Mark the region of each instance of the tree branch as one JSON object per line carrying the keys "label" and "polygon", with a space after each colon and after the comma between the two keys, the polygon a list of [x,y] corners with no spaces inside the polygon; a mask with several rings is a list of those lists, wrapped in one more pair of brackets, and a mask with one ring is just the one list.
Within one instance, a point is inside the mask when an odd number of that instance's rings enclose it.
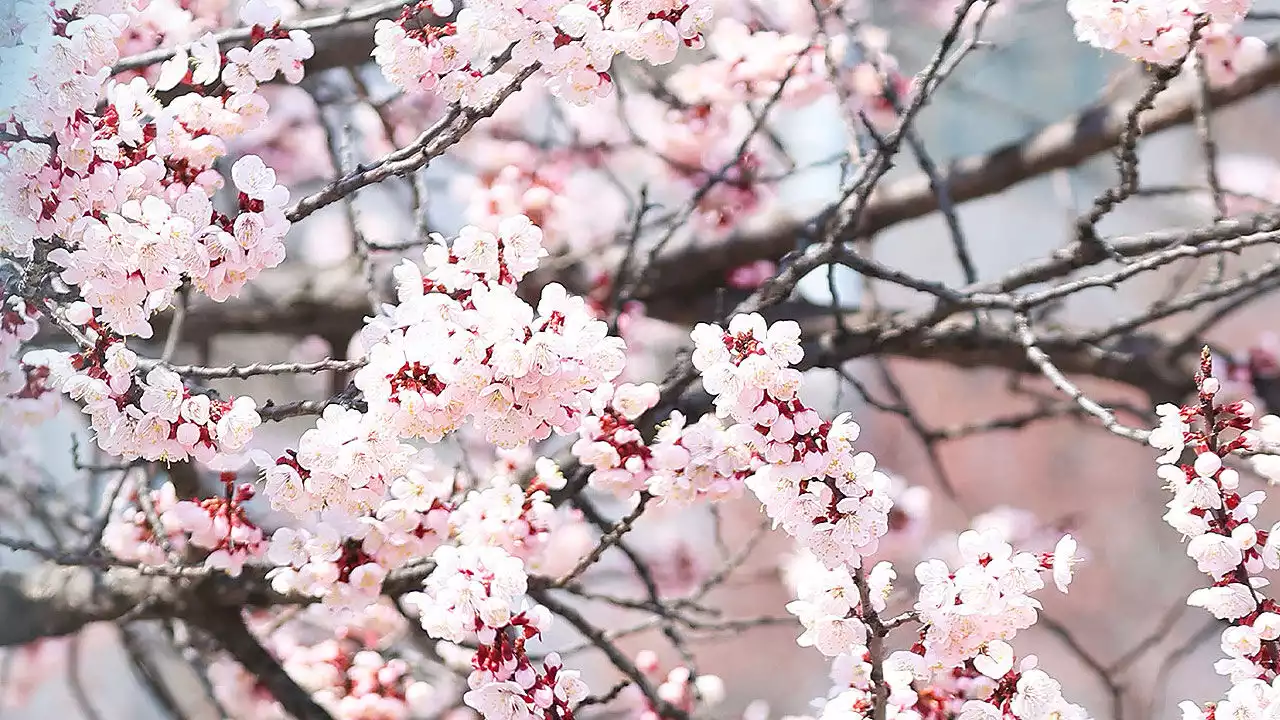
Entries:
{"label": "tree branch", "polygon": [[251,674],[266,688],[285,710],[298,720],[332,720],[332,716],[312,699],[311,693],[299,685],[251,632],[237,609],[226,608],[213,611],[197,620],[197,624],[203,628]]}
{"label": "tree branch", "polygon": [[[91,567],[44,565],[26,572],[0,571],[0,616],[10,620],[0,624],[0,647],[21,645],[42,638],[70,635],[95,622],[176,618],[198,620],[212,608],[266,607],[285,604],[300,605],[314,602],[313,598],[280,594],[274,591],[266,579],[266,567],[246,567],[240,577],[234,578],[218,572],[205,572],[201,569],[186,577],[148,573],[135,568],[117,567],[102,571]],[[417,588],[434,567],[424,562],[395,570],[384,584],[384,592],[392,597]]]}
{"label": "tree branch", "polygon": [[[1034,177],[1076,165],[1117,145],[1124,131],[1128,103],[1109,103],[1088,108],[1020,140],[985,154],[956,160],[946,168],[886,185],[869,200],[860,223],[839,240],[847,241],[868,236],[899,223],[924,216],[940,209],[933,183],[946,183],[949,200],[955,204],[993,195]],[[183,334],[193,341],[223,333],[289,332],[297,335],[348,336],[359,330],[369,309],[358,269],[345,265],[325,270],[286,267],[263,275],[244,294],[225,303],[197,303],[188,311]],[[781,215],[758,229],[712,243],[690,242],[673,246],[654,260],[632,292],[632,298],[645,304],[648,316],[679,324],[690,324],[716,316],[717,307],[734,305],[716,296],[731,269],[762,259],[777,259],[795,249],[807,232],[804,221]],[[1143,136],[1192,122],[1199,100],[1197,87],[1170,90],[1142,119]],[[1209,94],[1209,100],[1216,109],[1236,103],[1280,83],[1280,53],[1274,51],[1261,66]],[[1229,237],[1275,225],[1256,218],[1244,221],[1226,221],[1197,233],[1169,232],[1136,238],[1131,249],[1123,240],[1112,243],[1119,253],[1138,252],[1177,241]],[[589,291],[594,277],[583,259],[569,259],[553,271],[541,270],[525,282],[535,288],[553,280],[580,294]],[[1070,258],[1050,257],[1022,271],[1024,283],[1102,260],[1080,250]],[[603,267],[616,267],[626,248],[612,248],[596,256]],[[157,333],[168,327],[168,317],[156,318]],[[1009,289],[1009,282],[1000,282],[998,292]]]}
{"label": "tree branch", "polygon": [[[939,211],[939,199],[932,189],[932,182],[945,182],[952,203],[960,203],[996,194],[1022,182],[1056,170],[1072,167],[1117,145],[1122,135],[1131,103],[1119,102],[1089,107],[1024,138],[984,154],[958,159],[936,173],[936,180],[924,174],[891,183],[872,196],[858,225],[838,240],[845,242],[867,237],[899,223]],[[724,242],[678,246],[656,260],[643,283],[635,290],[635,299],[660,306],[663,298],[686,299],[720,286],[731,269],[762,259],[777,259],[796,248],[798,239],[807,235],[804,221],[782,216],[761,230],[741,233]],[[1170,90],[1143,118],[1141,127],[1144,137],[1194,121],[1199,91],[1194,86]],[[1272,51],[1260,67],[1242,75],[1236,82],[1209,93],[1209,103],[1220,110],[1280,83],[1280,51]]]}
{"label": "tree branch", "polygon": [[[374,27],[379,20],[397,17],[404,6],[409,3],[405,0],[386,0],[358,8],[347,8],[337,13],[325,13],[282,24],[284,30],[301,29],[311,33],[315,52],[305,64],[307,74],[317,73],[331,68],[358,65],[370,61],[374,45]],[[173,57],[180,46],[165,47],[123,58],[112,67],[112,75],[156,65]],[[230,47],[245,44],[251,37],[251,28],[240,26],[214,34],[215,41],[224,52]],[[432,16],[429,21],[446,22]]]}

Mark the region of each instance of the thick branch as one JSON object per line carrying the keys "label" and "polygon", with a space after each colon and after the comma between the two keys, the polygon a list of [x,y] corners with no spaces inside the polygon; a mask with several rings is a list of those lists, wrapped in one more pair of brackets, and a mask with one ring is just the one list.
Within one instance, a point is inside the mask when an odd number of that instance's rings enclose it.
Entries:
{"label": "thick branch", "polygon": [[[989,368],[1034,373],[1038,370],[1029,360],[1013,325],[987,321],[978,324],[972,315],[960,316],[914,333],[894,334],[895,322],[885,315],[872,317],[856,313],[842,316],[843,331],[831,315],[817,315],[801,322],[808,343],[805,366],[830,366],[870,354],[940,362],[963,369]],[[1134,333],[1097,346],[1084,343],[1073,333],[1040,335],[1037,344],[1064,373],[1091,377],[1128,385],[1142,391],[1156,402],[1179,401],[1195,390],[1193,382],[1195,355],[1156,335]]]}
{"label": "thick branch", "polygon": [[115,569],[100,574],[89,568],[77,567],[43,566],[28,572],[0,571],[0,616],[7,620],[0,624],[0,647],[24,644],[40,638],[68,635],[97,620],[115,620],[138,608],[143,616],[154,608],[175,608],[180,602],[176,584],[167,578],[145,576],[132,569]]}
{"label": "thick branch", "polygon": [[[247,287],[242,295],[222,303],[194,299],[184,321],[183,336],[186,341],[193,342],[229,334],[291,334],[300,337],[313,334],[332,340],[340,340],[339,347],[362,327],[369,308],[359,269],[354,262],[332,268],[317,269],[300,265],[289,265],[264,274]],[[153,320],[157,337],[163,337],[171,318],[168,313]]]}
{"label": "thick branch", "polygon": [[287,712],[299,720],[332,720],[332,716],[313,700],[309,692],[296,683],[247,627],[239,612],[234,609],[226,608],[213,611],[199,620],[199,624],[252,675],[265,687]]}
{"label": "thick branch", "polygon": [[[1122,102],[1092,106],[1022,139],[985,154],[958,159],[938,173],[954,204],[993,195],[1027,180],[1057,170],[1072,167],[1117,145],[1123,130],[1130,103]],[[726,242],[681,246],[657,259],[644,284],[635,292],[638,300],[660,304],[663,298],[688,299],[722,285],[730,269],[761,259],[777,259],[794,249],[807,232],[803,221],[783,217],[762,230],[742,233]],[[923,174],[887,185],[870,199],[859,225],[839,240],[846,241],[868,237],[890,226],[938,211],[938,201],[928,176]],[[1143,117],[1142,132],[1146,136],[1193,121],[1199,89],[1190,86],[1170,91]],[[1219,109],[1250,97],[1280,82],[1280,52],[1272,52],[1261,66],[1209,94],[1210,104]]]}
{"label": "thick branch", "polygon": [[[20,645],[42,638],[74,634],[90,623],[167,618],[192,618],[198,620],[214,608],[265,607],[286,604],[308,604],[312,598],[284,595],[273,591],[265,578],[265,568],[246,568],[240,577],[234,578],[218,573],[198,573],[188,577],[146,574],[134,568],[118,567],[103,571],[90,567],[45,565],[26,572],[0,571],[0,614],[6,621],[0,624],[0,647]],[[418,588],[433,566],[425,563],[400,569],[393,573],[384,585],[384,593],[396,595]]]}

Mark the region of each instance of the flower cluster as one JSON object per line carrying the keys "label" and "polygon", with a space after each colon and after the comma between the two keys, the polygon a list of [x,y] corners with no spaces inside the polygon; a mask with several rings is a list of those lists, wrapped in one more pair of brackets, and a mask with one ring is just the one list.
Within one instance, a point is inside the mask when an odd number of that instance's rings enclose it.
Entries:
{"label": "flower cluster", "polygon": [[[153,511],[163,517],[166,513],[171,520],[178,520],[182,517],[169,514],[179,502],[173,484],[167,483],[157,490],[133,487],[117,496],[110,518],[103,535],[102,544],[115,557],[125,561],[158,567],[166,563],[165,545],[176,552],[184,551],[186,538],[178,526],[161,524],[158,528],[150,522],[140,504],[139,493],[146,493]],[[157,529],[165,534],[163,538],[156,535]]]}
{"label": "flower cluster", "polygon": [[[273,509],[286,511],[298,517],[307,517],[316,512],[325,512],[329,518],[353,520],[371,512],[382,504],[394,481],[405,474],[411,462],[413,448],[399,441],[392,431],[358,410],[333,403],[326,407],[312,428],[302,434],[296,450],[287,451],[275,460],[255,454],[255,459],[264,471],[265,491]],[[412,475],[396,489],[402,500],[422,512],[429,512],[435,500],[447,499],[452,492],[452,478],[422,472]],[[440,487],[441,481],[447,482],[447,487]]]}
{"label": "flower cluster", "polygon": [[[1192,592],[1186,603],[1205,609],[1219,619],[1231,621],[1222,634],[1222,648],[1228,657],[1216,662],[1215,669],[1236,683],[1259,677],[1274,677],[1280,665],[1280,606],[1260,592],[1266,581],[1254,576],[1264,568],[1280,569],[1280,523],[1266,531],[1253,524],[1267,495],[1261,491],[1241,493],[1239,472],[1224,465],[1224,459],[1232,453],[1257,447],[1260,435],[1254,427],[1254,409],[1250,401],[1218,402],[1222,384],[1213,374],[1212,356],[1205,350],[1197,376],[1198,402],[1180,408],[1168,405],[1158,408],[1162,425],[1150,435],[1149,443],[1168,452],[1159,458],[1157,474],[1174,494],[1163,519],[1189,540],[1185,550],[1200,571],[1209,575],[1214,584]],[[1177,464],[1187,446],[1195,453],[1190,464]]]}
{"label": "flower cluster", "polygon": [[[71,125],[71,119],[93,111],[111,64],[118,59],[116,41],[129,18],[106,3],[83,3],[79,16],[49,4],[14,2],[9,20],[25,42],[0,48],[0,63],[13,80],[0,95],[0,117],[4,117],[3,130],[20,140],[0,143],[0,249],[22,258],[32,255],[34,237],[51,234],[57,226],[66,226],[82,212],[75,204],[58,213],[59,198],[52,192],[67,169],[88,194],[88,182],[75,171],[84,171],[95,153],[91,145],[96,128],[87,120]],[[95,183],[98,194],[110,190],[110,181]]]}
{"label": "flower cluster", "polygon": [[124,28],[128,25],[132,11],[128,4],[104,0],[70,4],[12,3],[3,8],[7,40],[0,49],[0,62],[17,82],[9,83],[0,97],[0,117],[6,118],[6,124],[17,124],[34,136],[49,136],[58,130],[78,110],[91,112],[112,63],[119,59],[117,43]]}
{"label": "flower cluster", "polygon": [[1069,702],[1063,697],[1061,684],[1042,670],[1035,667],[1034,656],[1026,658],[1032,663],[1026,663],[1016,672],[1011,671],[999,677],[999,682],[990,697],[980,700],[969,700],[963,704],[959,717],[965,720],[1000,720],[1011,717],[1020,720],[1087,720],[1089,715],[1083,707]]}
{"label": "flower cluster", "polygon": [[888,531],[891,480],[877,469],[872,455],[852,449],[860,428],[843,415],[828,423],[798,398],[802,374],[790,366],[803,359],[799,326],[793,321],[781,321],[769,327],[758,314],[735,316],[727,331],[716,325],[700,324],[691,333],[695,344],[693,363],[702,374],[704,389],[714,396],[717,413],[738,423],[727,430],[739,444],[752,449],[757,466],[745,482],[762,502],[768,515],[829,568],[860,566],[862,558],[876,552],[879,538]]}
{"label": "flower cluster", "polygon": [[619,374],[624,357],[622,341],[607,336],[607,325],[592,318],[582,300],[570,298],[558,285],[545,289],[537,312],[513,293],[516,284],[543,256],[540,231],[525,217],[503,220],[495,234],[468,226],[450,248],[439,238],[426,250],[427,272],[408,262],[396,269],[400,302],[369,323],[362,338],[369,350],[367,364],[355,375],[355,385],[363,391],[367,411],[331,404],[294,449],[276,458],[256,457],[265,472],[265,491],[274,509],[287,511],[304,521],[302,527],[279,529],[271,541],[272,583],[280,591],[296,591],[320,597],[330,606],[356,609],[376,599],[389,572],[454,540],[467,552],[477,549],[522,561],[536,558],[560,520],[546,493],[565,481],[549,461],[539,463],[538,479],[524,489],[503,472],[461,497],[454,497],[466,485],[425,451],[416,455],[402,439],[416,437],[437,441],[470,416],[489,442],[510,449],[576,427],[595,387]]}
{"label": "flower cluster", "polygon": [[[824,655],[833,658],[846,653],[860,654],[866,649],[867,629],[857,613],[861,605],[860,592],[847,567],[828,569],[808,552],[803,552],[787,567],[789,584],[793,586],[797,599],[788,604],[786,609],[798,618],[805,631],[796,641],[803,647],[813,646]],[[873,612],[884,611],[896,574],[889,562],[879,562],[867,575],[868,595]]]}
{"label": "flower cluster", "polygon": [[[1038,659],[1031,655],[1016,663],[1012,648],[997,640],[972,663],[945,672],[931,673],[919,655],[906,651],[894,651],[881,663],[886,692],[884,697],[885,717],[903,720],[952,717],[969,720],[1087,720],[1088,714],[1082,707],[1065,701],[1060,683],[1038,668]],[[877,697],[871,680],[872,664],[864,647],[835,658],[830,675],[833,685],[827,696],[813,702],[818,720],[864,720],[872,716]]]}
{"label": "flower cluster", "polygon": [[225,53],[225,65],[212,34],[207,34],[191,45],[179,47],[172,58],[162,65],[156,84],[156,90],[169,90],[179,85],[212,85],[219,80],[231,95],[247,95],[256,91],[260,83],[265,83],[280,75],[288,82],[295,84],[303,80],[303,61],[314,55],[314,47],[307,32],[302,30],[285,31],[280,27],[281,15],[280,9],[266,0],[248,0],[240,11],[240,19],[253,29],[252,47],[234,47]]}
{"label": "flower cluster", "polygon": [[570,720],[574,717],[574,708],[588,696],[588,688],[577,671],[564,669],[558,653],[550,653],[542,661],[542,668],[536,668],[519,647],[523,641],[518,640],[513,643],[501,640],[491,648],[484,648],[477,656],[479,669],[474,672],[469,681],[475,688],[463,695],[464,702],[484,718],[494,720],[521,720],[534,717],[560,717]]}
{"label": "flower cluster", "polygon": [[[1088,714],[1081,706],[1070,703],[1064,698],[1060,683],[1038,668],[1038,658],[1030,655],[1016,663],[1011,647],[997,640],[976,662],[944,672],[931,673],[920,656],[908,651],[894,651],[881,663],[886,692],[883,700],[885,717],[900,720],[924,718],[959,718],[965,720],[1087,720]],[[876,695],[871,679],[872,665],[864,647],[857,652],[843,654],[833,661],[830,677],[833,684],[826,697],[812,702],[817,712],[807,720],[866,720],[874,715]]]}
{"label": "flower cluster", "polygon": [[[1052,555],[1015,554],[1002,539],[1008,528],[990,527],[981,532],[970,529],[959,536],[962,566],[952,574],[941,560],[930,560],[917,568],[921,596],[913,611],[885,620],[896,574],[890,562],[880,562],[867,573],[845,567],[829,569],[805,550],[784,567],[784,578],[798,597],[786,607],[805,627],[798,644],[813,647],[832,659],[831,677],[833,685],[825,697],[815,701],[816,717],[831,720],[863,720],[873,715],[876,704],[882,701],[887,718],[956,717],[972,720],[1086,718],[1085,710],[1064,700],[1059,683],[1037,668],[1034,655],[1017,662],[1007,638],[1034,622],[1036,602],[1025,595],[1043,585],[1038,572],[1052,569],[1061,587],[1069,581],[1076,545],[1070,536],[1063,537]],[[883,694],[877,699],[871,652],[867,646],[873,627],[880,633],[906,623],[920,623],[919,640],[908,650],[887,651],[880,664]],[[1008,617],[999,618],[1001,603]]]}
{"label": "flower cluster", "polygon": [[1190,701],[1180,702],[1183,720],[1212,720],[1216,718],[1234,718],[1263,717],[1274,712],[1280,703],[1280,676],[1268,682],[1254,678],[1243,680],[1234,684],[1226,694],[1224,699],[1203,708]]}
{"label": "flower cluster", "polygon": [[558,656],[553,653],[544,658],[539,669],[525,652],[525,642],[540,635],[549,626],[551,615],[545,608],[530,603],[524,595],[529,584],[522,562],[498,547],[444,546],[434,552],[435,569],[424,583],[424,592],[405,595],[405,601],[419,609],[423,628],[431,635],[457,644],[470,637],[478,638],[479,647],[472,659],[473,671],[467,681],[471,690],[464,695],[465,703],[492,720],[512,720],[556,714],[571,719],[574,707],[587,696],[587,688],[577,672],[563,668]]}
{"label": "flower cluster", "polygon": [[143,379],[138,357],[121,339],[105,331],[93,319],[84,324],[91,344],[76,354],[43,349],[27,353],[23,362],[47,373],[47,383],[83,405],[101,450],[125,460],[141,459],[174,463],[193,458],[208,465],[219,457],[244,449],[261,421],[255,401],[249,396],[220,401],[187,388],[178,374],[162,366],[152,367]]}
{"label": "flower cluster", "polygon": [[[152,0],[134,11],[128,25],[117,42],[121,56],[125,57],[154,50],[159,47],[190,43],[207,36],[224,24],[228,11],[227,0]],[[155,81],[160,73],[156,65],[143,68],[115,73],[118,78],[129,79],[140,76]]]}
{"label": "flower cluster", "polygon": [[431,555],[437,566],[425,582],[425,592],[412,594],[406,598],[420,609],[422,626],[432,635],[458,644],[474,633],[482,643],[493,643],[499,630],[514,625],[524,626],[535,632],[542,628],[549,616],[520,605],[527,588],[527,579],[522,562],[499,548],[443,545]]}
{"label": "flower cluster", "polygon": [[[103,536],[103,545],[119,559],[157,566],[165,564],[167,552],[182,554],[189,548],[208,551],[203,563],[206,567],[223,570],[234,576],[239,574],[246,561],[261,556],[266,548],[262,531],[247,515],[245,505],[255,494],[253,486],[247,483],[236,484],[236,473],[223,473],[224,494],[199,501],[179,499],[172,483],[166,483],[158,491],[135,487],[119,497]],[[147,503],[141,500],[139,493],[147,493]]]}
{"label": "flower cluster", "polygon": [[278,12],[262,0],[246,3],[240,17],[253,28],[253,47],[230,50],[225,68],[216,45],[209,36],[182,51],[160,72],[161,90],[179,84],[224,88],[220,96],[188,92],[163,105],[141,76],[126,82],[107,81],[111,63],[117,59],[115,41],[129,20],[129,13],[75,15],[62,9],[43,19],[31,18],[34,33],[45,23],[49,42],[31,44],[26,51],[43,53],[39,60],[50,64],[32,77],[36,89],[55,78],[63,84],[47,89],[48,98],[25,98],[10,108],[4,130],[18,141],[0,142],[0,205],[6,226],[0,229],[0,247],[23,258],[33,253],[35,237],[53,243],[48,258],[62,269],[61,278],[78,290],[92,311],[75,313],[82,323],[95,317],[118,334],[151,337],[150,315],[167,306],[186,280],[218,301],[231,296],[264,268],[276,266],[284,256],[282,239],[289,226],[283,211],[289,194],[257,157],[242,158],[233,169],[241,212],[233,219],[213,209],[213,195],[224,183],[213,164],[226,154],[226,141],[260,124],[267,108],[256,86],[283,71],[290,80],[300,79],[301,60],[313,52],[305,32],[281,33]]}
{"label": "flower cluster", "polygon": [[690,425],[680,412],[673,412],[669,418],[658,426],[652,446],[654,472],[647,482],[648,492],[665,501],[685,505],[700,501],[718,501],[739,497],[753,465],[749,430],[740,424],[725,428],[720,419],[706,414]]}
{"label": "flower cluster", "polygon": [[[714,708],[724,700],[725,688],[721,677],[709,674],[694,674],[689,668],[682,665],[674,666],[664,674],[657,654],[647,649],[637,653],[634,661],[636,668],[654,683],[657,696],[672,707],[691,714],[695,711]],[[638,687],[631,685],[620,693],[619,703],[630,708],[637,720],[661,720],[663,714]]]}
{"label": "flower cluster", "polygon": [[381,20],[376,27],[373,57],[393,84],[405,91],[436,91],[448,100],[479,108],[492,104],[513,76],[503,71],[484,75],[486,61],[510,49],[505,59],[520,69],[538,65],[548,76],[547,85],[554,95],[580,106],[611,92],[612,82],[609,72],[614,56],[621,52],[633,59],[660,65],[672,62],[681,46],[700,46],[712,12],[710,0],[645,0],[603,4],[588,0],[556,0],[549,2],[516,1],[467,4],[451,22],[440,17],[438,3],[422,2],[406,7],[399,20]]}
{"label": "flower cluster", "polygon": [[[412,676],[409,663],[383,649],[404,624],[401,616],[387,605],[374,605],[334,627],[331,616],[307,610],[288,618],[275,613],[246,616],[247,623],[289,675],[337,720],[402,720],[429,715],[442,704],[437,688]],[[207,668],[212,691],[229,716],[238,720],[283,720],[289,716],[259,678],[228,657],[218,657]],[[318,633],[328,639],[316,641]]]}
{"label": "flower cluster", "polygon": [[426,458],[412,459],[409,447],[378,432],[377,427],[358,411],[332,405],[299,442],[299,450],[265,462],[265,490],[274,508],[286,510],[309,523],[302,527],[280,527],[272,536],[268,559],[277,567],[269,573],[274,588],[282,592],[299,592],[321,598],[330,607],[356,610],[376,600],[388,573],[432,552],[449,535],[450,501],[455,488],[455,476]]}
{"label": "flower cluster", "polygon": [[[410,458],[402,453],[409,447],[393,441],[378,451],[375,426],[360,412],[331,405],[316,427],[305,434],[298,450],[264,462],[266,490],[275,508],[289,510],[305,522],[303,527],[282,527],[275,531],[267,557],[276,567],[268,576],[280,592],[298,592],[321,598],[327,606],[354,612],[377,600],[388,574],[436,551],[450,553],[455,547],[441,544],[454,540],[462,547],[501,551],[519,560],[537,557],[562,519],[546,497],[548,488],[564,481],[560,475],[545,469],[526,489],[499,475],[485,487],[454,498],[462,480],[454,472],[438,465],[427,451]],[[365,434],[338,440],[333,430],[343,428]],[[385,463],[394,456],[394,468]]]}
{"label": "flower cluster", "polygon": [[[543,477],[537,477],[528,490],[513,482],[497,480],[484,489],[470,491],[450,518],[453,535],[462,546],[489,546],[501,548],[512,556],[527,559],[542,549],[558,520],[555,507],[550,503]],[[548,475],[562,485],[564,478],[556,473]]]}
{"label": "flower cluster", "polygon": [[958,546],[962,564],[952,571],[943,560],[933,559],[919,564],[914,572],[920,588],[915,610],[923,626],[921,650],[929,666],[938,669],[954,667],[989,651],[991,643],[1007,640],[1035,623],[1040,603],[1029,595],[1045,586],[1040,572],[1051,569],[1055,584],[1065,593],[1071,579],[1076,547],[1076,541],[1069,535],[1063,537],[1052,555],[1037,556],[1026,552],[1017,552],[994,531],[969,530],[959,535]]}
{"label": "flower cluster", "polygon": [[708,38],[708,45],[713,57],[697,64],[682,67],[672,78],[672,90],[689,103],[726,106],[779,96],[779,101],[792,106],[803,106],[830,92],[831,62],[838,66],[845,54],[844,38],[824,46],[805,36],[752,28],[736,19],[726,18],[716,23]]}
{"label": "flower cluster", "polygon": [[734,444],[718,418],[705,416],[688,426],[683,415],[676,411],[659,426],[652,445],[646,442],[634,423],[641,415],[655,406],[659,398],[658,387],[651,383],[635,385],[625,383],[615,387],[602,385],[593,396],[592,413],[585,418],[580,431],[581,438],[572,447],[574,455],[585,465],[594,468],[588,479],[595,486],[624,496],[643,489],[662,501],[684,506],[700,500],[715,501],[739,495],[751,461],[751,454],[742,443]]}
{"label": "flower cluster", "polygon": [[286,672],[313,696],[319,704],[329,710],[335,720],[402,720],[431,709],[436,703],[433,687],[411,677],[409,664],[403,659],[387,657],[375,650],[362,648],[361,643],[351,638],[330,639],[312,646],[296,644],[280,645],[277,650]]}
{"label": "flower cluster", "polygon": [[1171,65],[1187,55],[1196,24],[1204,17],[1208,21],[1199,31],[1199,41],[1196,45],[1198,60],[1204,62],[1213,82],[1229,82],[1237,74],[1259,63],[1265,55],[1265,42],[1255,37],[1242,37],[1232,30],[1250,9],[1253,0],[1069,0],[1067,8],[1075,22],[1075,32],[1079,39],[1101,49],[1113,51],[1134,59],[1159,65]]}
{"label": "flower cluster", "polygon": [[[483,482],[472,480],[466,497],[462,498],[450,516],[449,533],[459,544],[476,544],[500,547],[524,562],[528,572],[549,577],[557,577],[568,571],[594,547],[593,526],[585,521],[580,511],[568,504],[557,508],[551,501],[549,492],[565,487],[566,480],[560,468],[551,458],[537,456],[530,446],[509,450],[497,449],[495,462],[475,474],[475,478],[485,478]],[[476,455],[492,448],[477,448]],[[525,477],[531,467],[533,478]],[[462,441],[479,439],[460,437]]]}
{"label": "flower cluster", "polygon": [[355,375],[356,386],[363,391],[371,412],[404,436],[436,441],[471,417],[488,442],[507,449],[576,429],[594,388],[619,376],[626,360],[623,340],[609,336],[607,324],[594,318],[582,299],[571,296],[558,284],[546,285],[535,310],[515,293],[515,284],[547,253],[541,246],[541,230],[522,215],[503,220],[495,234],[468,225],[450,248],[439,236],[424,253],[428,273],[409,261],[395,269],[400,303],[368,325],[362,337],[370,348],[368,364]]}
{"label": "flower cluster", "polygon": [[0,458],[15,457],[25,452],[24,435],[20,429],[37,425],[43,420],[53,416],[59,409],[58,395],[51,391],[47,368],[34,366],[23,362],[21,356],[23,344],[32,339],[39,329],[39,312],[17,297],[7,298],[0,308],[0,427],[7,428],[7,434],[0,443]]}
{"label": "flower cluster", "polygon": [[[1245,350],[1233,357],[1212,357],[1215,368],[1214,379],[1219,382],[1217,399],[1227,398],[1246,401],[1240,408],[1251,408],[1256,413],[1276,410],[1275,388],[1280,386],[1280,337],[1267,331]],[[1252,470],[1273,485],[1280,483],[1280,455],[1275,452],[1280,446],[1280,416],[1269,413],[1251,420],[1250,432],[1258,442],[1257,451],[1246,460]],[[1172,404],[1162,404],[1155,409],[1162,422],[1151,433],[1149,441],[1152,446],[1167,451],[1159,459],[1159,463],[1173,463],[1178,461],[1188,442],[1191,425],[1183,416],[1183,408]]]}

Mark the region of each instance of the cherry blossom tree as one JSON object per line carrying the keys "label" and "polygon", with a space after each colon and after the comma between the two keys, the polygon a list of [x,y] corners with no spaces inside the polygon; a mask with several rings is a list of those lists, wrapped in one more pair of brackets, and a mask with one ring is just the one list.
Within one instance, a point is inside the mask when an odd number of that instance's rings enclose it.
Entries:
{"label": "cherry blossom tree", "polygon": [[[948,441],[1061,420],[1123,440],[1152,464],[1144,476],[1113,479],[1166,490],[1164,544],[1182,544],[1201,582],[1181,599],[1220,641],[1221,696],[1185,698],[1183,720],[1252,720],[1280,712],[1280,604],[1270,597],[1266,573],[1280,569],[1280,527],[1267,524],[1266,486],[1280,477],[1280,357],[1274,337],[1225,348],[1211,336],[1229,317],[1280,289],[1280,168],[1259,157],[1220,156],[1219,111],[1280,85],[1280,54],[1264,36],[1273,17],[1244,0],[901,0],[426,0],[345,7],[278,0],[25,0],[5,6],[0,62],[0,542],[0,700],[20,705],[47,676],[62,673],[86,718],[116,714],[80,685],[82,639],[107,628],[161,713],[176,718],[341,720],[800,717],[828,720],[1120,720],[1135,704],[1126,669],[1160,643],[1170,626],[1105,662],[1044,610],[1098,559],[1072,524],[1003,506],[969,512],[936,447]],[[936,161],[920,124],[981,54],[1016,39],[1041,4],[1125,79],[1108,98],[979,156]],[[981,272],[960,207],[1099,157],[1111,158],[1103,191],[1068,207],[1069,241],[996,274]],[[704,639],[781,626],[831,670],[813,703],[769,710],[732,678],[701,671]],[[902,359],[1006,374],[1031,410],[948,428],[933,426],[895,373]],[[890,228],[938,214],[958,279],[901,268],[877,255]],[[792,598],[762,615],[738,616],[718,605],[770,540],[788,550],[763,562]],[[1063,319],[1063,305],[1094,290],[1137,287],[1155,277],[1170,281],[1134,314],[1107,312],[1090,326]],[[1150,177],[1141,139],[1180,125],[1196,130],[1194,180]],[[899,476],[862,431],[883,415],[915,434],[933,477]],[[1108,689],[1109,704],[1082,704],[1059,659],[1018,647],[1045,626]],[[1193,219],[1171,223],[1145,210],[1140,233],[1115,231],[1117,209],[1173,196]],[[917,64],[879,24],[889,13],[927,30],[934,49]],[[814,123],[840,131],[840,152],[813,164],[796,160],[796,144]],[[816,209],[793,207],[784,189],[815,169],[836,182]],[[729,541],[720,522],[730,506],[758,515],[759,531]],[[715,547],[689,551],[687,520],[712,519]],[[149,645],[165,647],[198,682],[176,686]],[[219,361],[227,336],[253,336],[250,361]],[[965,510],[958,533],[932,517],[942,504]],[[1106,401],[1091,390],[1100,380],[1140,401]]]}

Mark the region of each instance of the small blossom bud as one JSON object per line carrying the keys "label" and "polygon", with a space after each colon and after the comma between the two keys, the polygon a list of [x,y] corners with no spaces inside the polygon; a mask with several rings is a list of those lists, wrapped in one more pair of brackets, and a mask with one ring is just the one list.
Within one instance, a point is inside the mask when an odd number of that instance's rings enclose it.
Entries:
{"label": "small blossom bud", "polygon": [[1222,460],[1215,454],[1209,452],[1205,452],[1198,455],[1195,461],[1194,466],[1196,473],[1202,477],[1211,478],[1222,468]]}

